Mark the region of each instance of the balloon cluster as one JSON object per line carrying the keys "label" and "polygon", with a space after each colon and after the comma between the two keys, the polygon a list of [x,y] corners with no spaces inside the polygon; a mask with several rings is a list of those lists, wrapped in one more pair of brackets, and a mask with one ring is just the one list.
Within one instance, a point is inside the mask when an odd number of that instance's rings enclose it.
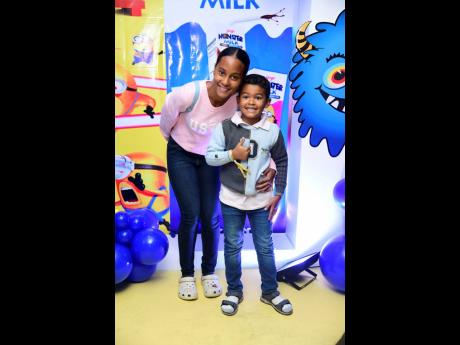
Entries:
{"label": "balloon cluster", "polygon": [[157,263],[165,257],[169,248],[169,242],[167,237],[164,232],[158,229],[158,220],[153,211],[146,208],[127,213],[122,211],[115,213],[115,285],[127,280],[133,282],[142,282],[151,278],[155,272],[157,267]]}
{"label": "balloon cluster", "polygon": [[[345,234],[343,233],[330,238],[323,246],[320,252],[319,260],[321,272],[331,286],[335,289],[341,292],[345,292]],[[345,179],[338,181],[334,188],[333,193],[334,199],[341,208],[345,209]]]}
{"label": "balloon cluster", "polygon": [[329,239],[323,246],[320,252],[319,262],[321,271],[329,284],[335,289],[341,292],[345,292],[345,234],[339,234]]}
{"label": "balloon cluster", "polygon": [[340,207],[345,208],[345,179],[341,179],[335,186],[333,192],[334,199]]}

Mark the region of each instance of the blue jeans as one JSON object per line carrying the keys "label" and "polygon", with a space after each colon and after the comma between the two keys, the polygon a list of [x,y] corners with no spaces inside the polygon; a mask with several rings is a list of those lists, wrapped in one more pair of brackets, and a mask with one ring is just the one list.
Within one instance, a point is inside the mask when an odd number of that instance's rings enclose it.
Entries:
{"label": "blue jeans", "polygon": [[241,280],[242,271],[241,264],[241,251],[243,244],[243,228],[247,214],[251,227],[253,240],[257,255],[259,270],[262,282],[261,286],[262,294],[269,294],[277,292],[278,285],[276,279],[276,267],[275,263],[273,241],[271,236],[272,232],[271,223],[268,219],[269,211],[263,208],[254,210],[241,210],[221,203],[221,207],[224,224],[224,251],[226,280],[228,285],[227,295],[231,295],[241,297],[243,293],[243,286]]}
{"label": "blue jeans", "polygon": [[217,261],[219,236],[218,207],[218,194],[220,185],[218,168],[207,165],[204,156],[186,151],[170,137],[167,147],[167,162],[169,179],[178,203],[181,216],[178,234],[179,253],[182,276],[194,276],[194,256],[198,222],[200,219],[203,249],[202,264],[202,275],[214,274]]}

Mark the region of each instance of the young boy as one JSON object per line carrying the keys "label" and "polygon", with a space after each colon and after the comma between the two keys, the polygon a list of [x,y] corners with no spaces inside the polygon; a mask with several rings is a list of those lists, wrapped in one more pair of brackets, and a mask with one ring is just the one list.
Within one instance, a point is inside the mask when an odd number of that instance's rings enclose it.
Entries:
{"label": "young boy", "polygon": [[[261,276],[262,302],[272,305],[277,312],[289,316],[293,311],[291,303],[280,295],[276,278],[276,270],[272,237],[271,221],[286,186],[287,168],[287,154],[282,133],[262,112],[270,103],[270,82],[264,77],[255,73],[244,77],[237,100],[240,109],[232,117],[217,125],[213,132],[206,154],[206,162],[213,166],[221,166],[221,189],[219,195],[224,223],[224,252],[226,271],[226,278],[228,286],[226,296],[221,305],[222,312],[226,315],[234,315],[237,311],[238,305],[243,299],[243,286],[241,280],[241,251],[243,244],[243,228],[247,214],[249,218]],[[275,193],[272,191],[257,193],[255,187],[256,181],[269,165],[271,157],[274,161],[277,169],[275,184]]]}

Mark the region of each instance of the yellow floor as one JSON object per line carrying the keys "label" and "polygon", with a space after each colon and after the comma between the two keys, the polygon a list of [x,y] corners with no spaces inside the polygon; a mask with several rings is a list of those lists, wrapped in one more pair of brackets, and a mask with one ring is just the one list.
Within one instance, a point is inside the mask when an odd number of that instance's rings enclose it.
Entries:
{"label": "yellow floor", "polygon": [[[115,293],[115,339],[117,345],[247,345],[271,345],[335,345],[345,330],[345,295],[332,290],[327,286],[319,268],[313,268],[318,275],[314,282],[299,291],[284,283],[279,283],[279,289],[282,295],[292,301],[294,312],[290,317],[279,314],[270,306],[259,301],[260,293],[260,276],[257,269],[243,269],[244,300],[239,307],[237,314],[233,316],[224,316],[220,310],[222,296],[212,299],[205,298],[198,282],[199,296],[197,301],[183,301],[177,297],[177,290],[179,271],[157,271],[150,281],[135,284],[131,283]],[[218,274],[221,282],[225,287],[225,272],[219,269]],[[200,272],[196,272],[196,277],[200,277]]]}

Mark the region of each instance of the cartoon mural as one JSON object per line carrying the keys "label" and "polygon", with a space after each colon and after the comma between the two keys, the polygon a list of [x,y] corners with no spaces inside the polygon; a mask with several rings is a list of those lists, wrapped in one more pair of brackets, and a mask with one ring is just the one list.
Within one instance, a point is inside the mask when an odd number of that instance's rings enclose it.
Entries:
{"label": "cartoon mural", "polygon": [[138,92],[135,80],[131,73],[130,73],[120,65],[116,63],[115,72],[115,115],[124,115],[133,114],[135,109],[138,107],[142,107],[144,113],[148,114],[153,119],[156,101],[150,96]]}
{"label": "cartoon mural", "polygon": [[132,40],[134,53],[133,56],[133,60],[132,65],[143,62],[147,64],[151,64],[153,60],[154,48],[154,42],[152,38],[147,35],[143,34],[139,34],[134,36]]}
{"label": "cartoon mural", "polygon": [[298,31],[296,37],[296,45],[297,51],[291,60],[295,63],[288,76],[291,83],[291,88],[295,90],[292,98],[297,101],[294,107],[294,111],[300,113],[298,120],[301,124],[299,131],[299,136],[304,138],[310,130],[310,145],[317,147],[324,138],[326,140],[329,153],[333,158],[339,155],[345,144],[345,10],[339,14],[335,23],[321,22],[316,25],[316,32],[306,37],[305,33],[310,21],[305,22]]}
{"label": "cartoon mural", "polygon": [[114,191],[115,195],[115,211],[133,214],[134,212],[147,209],[151,210],[161,225],[160,229],[169,235],[170,205],[169,183],[166,166],[166,144],[159,131],[160,112],[166,95],[166,82],[164,54],[163,0],[115,1],[115,171]]}
{"label": "cartoon mural", "polygon": [[115,155],[115,169],[116,189],[118,198],[115,202],[115,206],[121,205],[126,212],[131,212],[140,209],[148,208],[152,210],[160,223],[165,223],[164,217],[169,211],[169,193],[166,186],[166,175],[167,171],[166,166],[162,159],[150,153],[144,152],[135,152],[124,155]]}
{"label": "cartoon mural", "polygon": [[[132,39],[133,49],[133,58],[132,65],[140,63],[144,63],[149,65],[155,62],[154,57],[155,43],[152,37],[144,33],[136,34]],[[163,54],[163,50],[161,50],[156,54],[160,55]]]}

